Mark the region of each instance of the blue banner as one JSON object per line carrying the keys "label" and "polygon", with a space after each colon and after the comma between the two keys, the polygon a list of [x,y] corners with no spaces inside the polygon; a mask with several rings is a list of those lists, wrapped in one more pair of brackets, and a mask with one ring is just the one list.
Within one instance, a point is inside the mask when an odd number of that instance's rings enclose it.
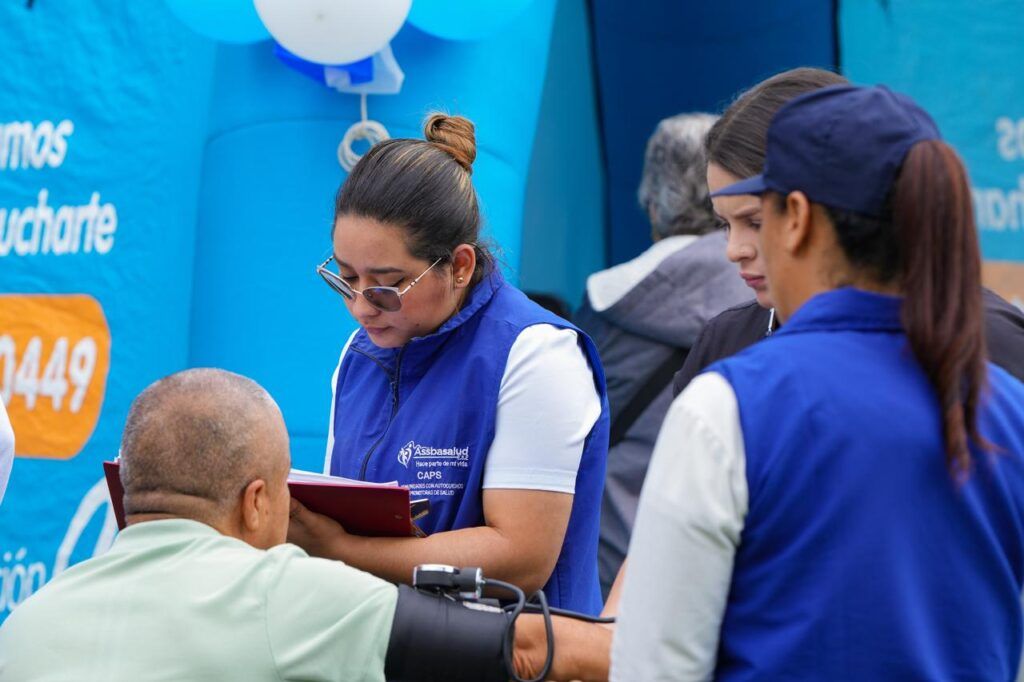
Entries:
{"label": "blue banner", "polygon": [[936,120],[944,136],[964,158],[970,173],[975,214],[983,251],[985,283],[1019,305],[1024,305],[1024,68],[1024,41],[1024,11],[1017,0],[991,0],[987,2],[964,2],[960,0],[934,0],[926,3],[909,0],[846,0],[841,5],[840,17],[843,72],[853,81],[866,84],[883,83],[916,99]]}
{"label": "blue banner", "polygon": [[115,456],[129,400],[150,381],[186,365],[196,209],[213,49],[174,20],[160,2],[105,3],[50,0],[36,3],[0,2],[0,32],[4,46],[4,67],[0,71],[0,311],[0,389],[16,433],[18,456],[0,513],[0,619],[65,567],[108,546],[114,534],[99,462]]}

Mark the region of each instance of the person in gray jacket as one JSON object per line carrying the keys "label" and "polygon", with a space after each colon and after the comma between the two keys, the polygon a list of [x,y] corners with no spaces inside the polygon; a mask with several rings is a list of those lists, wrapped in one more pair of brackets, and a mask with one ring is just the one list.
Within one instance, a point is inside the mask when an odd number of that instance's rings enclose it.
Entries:
{"label": "person in gray jacket", "polygon": [[608,593],[626,553],[642,484],[657,434],[672,399],[671,378],[680,367],[705,323],[722,311],[750,298],[750,293],[726,257],[726,239],[721,222],[712,211],[705,178],[704,138],[717,116],[696,113],[678,115],[661,121],[647,144],[643,176],[638,192],[639,204],[650,219],[653,245],[635,259],[589,276],[584,300],[574,320],[596,343],[605,368],[612,420],[598,558],[603,594]]}

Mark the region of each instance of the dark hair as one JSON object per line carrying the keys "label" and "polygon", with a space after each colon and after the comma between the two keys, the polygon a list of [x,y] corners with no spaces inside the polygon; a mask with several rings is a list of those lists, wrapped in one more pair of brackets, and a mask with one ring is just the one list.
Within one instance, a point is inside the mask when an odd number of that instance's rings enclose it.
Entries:
{"label": "dark hair", "polygon": [[[941,410],[947,465],[954,476],[966,476],[970,469],[969,439],[986,448],[991,447],[980,434],[977,424],[978,403],[986,384],[985,357],[986,353],[981,292],[981,260],[966,170],[955,151],[945,143],[933,140],[916,143],[907,155],[888,197],[886,211],[879,219],[825,206],[833,223],[840,245],[851,264],[869,272],[880,282],[899,281],[903,292],[902,322],[912,350],[938,396]],[[774,200],[784,201],[777,193]]]}
{"label": "dark hair", "polygon": [[739,178],[751,177],[761,172],[764,164],[767,131],[773,117],[782,106],[799,95],[828,86],[849,83],[844,77],[833,72],[816,68],[802,67],[780,73],[765,80],[739,95],[710,130],[705,141],[707,160],[716,164]]}
{"label": "dark hair", "polygon": [[414,257],[425,261],[448,260],[456,247],[463,243],[474,245],[478,262],[471,281],[478,282],[493,265],[494,259],[489,249],[480,243],[480,215],[477,197],[470,177],[476,154],[474,126],[467,118],[436,113],[429,116],[424,125],[424,139],[391,139],[375,144],[357,163],[336,194],[334,221],[345,215],[356,215],[399,227],[405,234],[406,246]]}

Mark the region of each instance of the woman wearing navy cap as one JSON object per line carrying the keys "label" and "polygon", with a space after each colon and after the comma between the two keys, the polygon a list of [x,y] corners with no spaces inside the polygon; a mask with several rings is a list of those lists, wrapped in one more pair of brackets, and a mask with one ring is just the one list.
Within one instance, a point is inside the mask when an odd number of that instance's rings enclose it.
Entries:
{"label": "woman wearing navy cap", "polygon": [[926,114],[906,98],[884,89],[837,86],[803,96],[781,108],[769,129],[765,173],[720,191],[719,195],[764,194],[760,241],[774,304],[785,325],[769,339],[713,366],[693,381],[668,412],[641,498],[612,658],[612,679],[1011,679],[1017,674],[1024,631],[1020,599],[1024,577],[1024,385],[985,359],[979,252],[965,170]]}
{"label": "woman wearing navy cap", "polygon": [[[738,273],[753,291],[754,299],[730,308],[711,319],[703,328],[674,378],[674,394],[678,395],[694,377],[714,362],[728,357],[769,336],[779,327],[759,245],[758,234],[761,223],[761,197],[754,195],[718,195],[712,200],[715,213],[727,227],[728,243],[725,255],[737,265]],[[766,134],[773,115],[786,103],[796,97],[824,87],[849,83],[841,75],[822,69],[803,67],[781,72],[755,85],[737,97],[712,127],[706,138],[707,184],[712,193],[740,180],[761,173],[764,163]],[[989,357],[993,362],[1024,381],[1024,314],[991,290],[983,288],[984,318]],[[623,576],[621,570],[605,606],[604,614],[615,615]]]}

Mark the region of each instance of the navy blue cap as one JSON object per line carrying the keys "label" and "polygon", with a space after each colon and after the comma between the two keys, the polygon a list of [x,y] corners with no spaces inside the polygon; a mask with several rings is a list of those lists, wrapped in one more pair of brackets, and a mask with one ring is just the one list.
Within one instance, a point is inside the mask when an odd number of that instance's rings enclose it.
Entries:
{"label": "navy blue cap", "polygon": [[894,92],[883,86],[867,87],[837,85],[813,91],[791,100],[776,112],[767,133],[764,173],[738,182],[712,193],[712,197],[763,193],[771,190],[784,194],[801,190],[812,202],[876,217],[882,216],[887,196],[904,159],[912,146],[921,141],[942,139],[931,117],[908,97]]}

